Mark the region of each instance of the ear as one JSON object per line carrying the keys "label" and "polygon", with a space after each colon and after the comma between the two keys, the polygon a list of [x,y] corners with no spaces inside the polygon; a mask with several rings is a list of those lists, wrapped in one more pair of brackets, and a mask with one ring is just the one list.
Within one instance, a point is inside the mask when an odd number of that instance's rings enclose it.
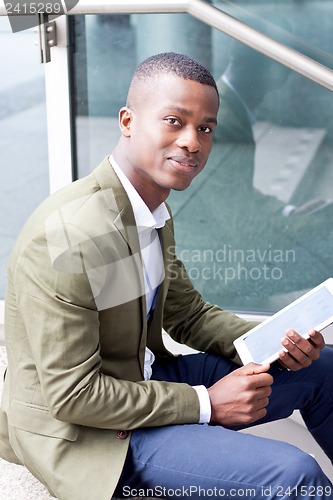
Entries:
{"label": "ear", "polygon": [[127,107],[124,107],[120,109],[119,114],[119,124],[122,135],[126,137],[130,137],[131,135],[131,124],[133,119],[133,115],[131,109]]}

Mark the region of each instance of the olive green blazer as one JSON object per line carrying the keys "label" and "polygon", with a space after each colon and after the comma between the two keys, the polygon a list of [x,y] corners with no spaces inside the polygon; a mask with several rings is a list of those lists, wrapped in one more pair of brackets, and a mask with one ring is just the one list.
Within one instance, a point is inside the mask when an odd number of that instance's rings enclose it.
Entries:
{"label": "olive green blazer", "polygon": [[147,321],[138,236],[132,207],[118,178],[106,158],[90,175],[57,192],[40,205],[27,222],[14,248],[8,267],[8,284],[5,311],[5,333],[8,362],[0,415],[0,455],[7,460],[22,463],[60,500],[109,500],[120,476],[128,447],[131,430],[140,427],[193,423],[199,420],[199,403],[195,390],[187,384],[143,380],[143,369],[146,344],[157,355],[169,356],[162,342],[162,325],[178,341],[204,351],[215,351],[237,361],[232,341],[253,326],[229,313],[204,302],[189,280],[183,267],[174,254],[175,245],[171,218],[161,232],[165,271],[152,320]]}

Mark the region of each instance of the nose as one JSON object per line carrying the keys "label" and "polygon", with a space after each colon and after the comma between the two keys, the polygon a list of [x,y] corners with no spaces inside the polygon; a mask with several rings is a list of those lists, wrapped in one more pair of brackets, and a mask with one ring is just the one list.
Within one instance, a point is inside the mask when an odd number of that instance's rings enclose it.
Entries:
{"label": "nose", "polygon": [[198,130],[193,127],[183,127],[179,135],[177,140],[177,144],[180,148],[184,149],[185,147],[189,152],[193,153],[201,151],[201,144],[199,138],[199,134]]}

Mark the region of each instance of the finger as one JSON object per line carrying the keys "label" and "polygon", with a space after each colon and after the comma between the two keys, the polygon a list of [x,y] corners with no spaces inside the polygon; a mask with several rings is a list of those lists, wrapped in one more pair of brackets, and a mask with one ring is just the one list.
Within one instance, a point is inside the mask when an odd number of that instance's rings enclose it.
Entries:
{"label": "finger", "polygon": [[249,363],[243,367],[243,373],[248,375],[252,375],[264,373],[268,371],[270,367],[270,364],[266,363],[267,364],[263,364]]}
{"label": "finger", "polygon": [[309,366],[306,360],[306,357],[313,361],[319,358],[321,347],[318,346],[322,345],[323,337],[321,342],[320,336],[321,337],[321,333],[317,332],[319,335],[312,333],[318,345],[313,342],[310,336],[310,339],[306,339],[301,336],[293,330],[289,330],[286,332],[287,336],[282,339],[282,344],[293,357],[300,362],[305,362],[305,366]]}
{"label": "finger", "polygon": [[303,368],[304,367],[299,364],[299,362],[294,359],[288,352],[284,351],[280,351],[279,354],[279,359],[283,367],[290,371],[297,371]]}
{"label": "finger", "polygon": [[248,423],[252,423],[257,421],[263,418],[267,415],[267,412],[266,407],[264,407],[250,414],[248,421]]}
{"label": "finger", "polygon": [[290,339],[294,344],[299,344],[300,346],[305,343],[309,341],[303,337],[298,333],[294,330],[290,329],[288,329],[285,334],[286,338]]}
{"label": "finger", "polygon": [[286,331],[286,337],[290,338],[294,343],[299,344],[305,346],[309,340],[311,344],[315,347],[319,349],[322,349],[325,345],[325,340],[322,334],[318,331],[314,329],[310,330],[307,334],[309,338],[304,338],[294,330],[290,329]]}
{"label": "finger", "polygon": [[290,331],[287,336],[282,339],[282,344],[292,355],[296,355],[298,351],[302,352],[307,355],[310,356],[312,352],[316,351],[316,347],[307,339],[305,339],[295,332]]}
{"label": "finger", "polygon": [[254,378],[256,389],[261,388],[268,387],[272,385],[274,381],[274,379],[272,375],[267,373],[262,373],[264,374],[260,374],[256,375],[255,380]]}
{"label": "finger", "polygon": [[259,409],[263,409],[267,407],[269,403],[269,398],[267,397],[263,398],[260,398],[262,399],[258,400],[259,405]]}
{"label": "finger", "polygon": [[[293,355],[287,351],[281,351],[279,354],[279,358],[282,365],[286,368],[291,371],[297,371],[310,366],[313,360],[300,351],[297,351],[297,348],[294,347]],[[294,356],[298,356],[297,358]]]}
{"label": "finger", "polygon": [[257,389],[256,391],[256,395],[258,403],[261,407],[264,407],[268,405],[269,401],[269,397],[271,396],[272,392],[272,390],[270,386],[268,386],[266,387]]}
{"label": "finger", "polygon": [[257,389],[257,395],[258,399],[264,398],[268,398],[272,393],[272,389],[270,385],[267,386],[258,388]]}
{"label": "finger", "polygon": [[310,340],[311,343],[318,348],[321,349],[325,347],[325,340],[323,336],[319,331],[313,329],[308,332],[308,333]]}
{"label": "finger", "polygon": [[[302,365],[304,367],[310,366],[312,361],[317,355],[316,349],[312,346],[310,342],[308,342],[305,344],[298,340],[294,343],[295,342],[288,339],[290,338],[286,337],[281,341],[283,346],[295,361]],[[285,363],[285,358],[283,360]]]}

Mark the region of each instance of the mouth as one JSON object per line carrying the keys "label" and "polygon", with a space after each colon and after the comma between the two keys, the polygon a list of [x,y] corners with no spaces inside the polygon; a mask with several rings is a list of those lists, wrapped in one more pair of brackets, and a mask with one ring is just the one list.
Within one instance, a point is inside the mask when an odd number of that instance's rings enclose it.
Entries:
{"label": "mouth", "polygon": [[197,162],[193,159],[185,156],[172,156],[174,157],[169,157],[168,159],[177,170],[179,170],[187,172],[191,171],[199,166]]}

